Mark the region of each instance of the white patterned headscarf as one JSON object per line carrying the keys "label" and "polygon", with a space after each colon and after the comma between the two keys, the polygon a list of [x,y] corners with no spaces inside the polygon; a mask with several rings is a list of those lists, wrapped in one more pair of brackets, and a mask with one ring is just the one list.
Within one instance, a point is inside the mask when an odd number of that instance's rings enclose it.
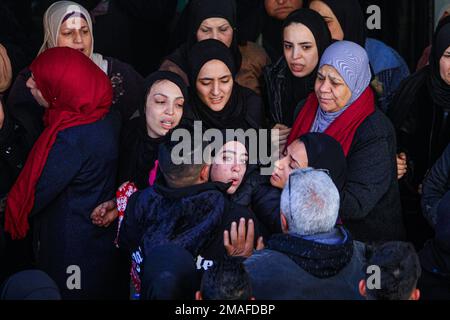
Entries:
{"label": "white patterned headscarf", "polygon": [[367,53],[364,48],[354,42],[346,41],[337,41],[326,49],[321,58],[319,65],[319,69],[325,65],[329,65],[335,68],[348,86],[352,94],[350,100],[344,108],[334,113],[328,113],[319,108],[313,125],[311,129],[312,132],[324,132],[332,122],[348,108],[352,104],[357,100],[370,84],[372,75],[370,70],[369,59]]}
{"label": "white patterned headscarf", "polygon": [[[90,30],[91,36],[93,33],[93,27],[91,18],[89,12],[84,7],[77,3],[70,1],[58,1],[51,5],[46,11],[43,18],[44,38],[44,42],[40,49],[38,54],[49,48],[57,47],[57,38],[59,34],[60,28],[65,18],[69,15],[76,13],[80,14],[86,21]],[[97,66],[99,66],[106,74],[108,66],[107,61],[103,59],[103,55],[94,52],[94,37],[92,36],[92,46],[89,56]]]}

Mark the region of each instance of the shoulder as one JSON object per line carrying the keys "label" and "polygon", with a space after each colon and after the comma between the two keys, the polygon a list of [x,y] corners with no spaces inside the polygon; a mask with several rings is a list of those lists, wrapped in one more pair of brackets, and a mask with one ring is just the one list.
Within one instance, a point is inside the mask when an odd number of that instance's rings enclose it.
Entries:
{"label": "shoulder", "polygon": [[265,65],[270,63],[270,59],[266,52],[264,48],[253,42],[249,41],[247,41],[246,45],[243,45],[239,46],[239,50],[241,53],[244,59],[246,59],[250,60],[254,63],[260,64],[261,65]]}
{"label": "shoulder", "polygon": [[355,137],[360,139],[383,138],[394,138],[395,132],[391,122],[384,113],[377,109],[376,111],[366,118],[361,124],[357,130]]}
{"label": "shoulder", "polygon": [[115,58],[109,57],[104,57],[104,59],[108,61],[108,76],[110,77],[118,74],[119,72],[122,76],[127,77],[132,77],[139,81],[143,81],[143,77],[129,64],[121,61]]}

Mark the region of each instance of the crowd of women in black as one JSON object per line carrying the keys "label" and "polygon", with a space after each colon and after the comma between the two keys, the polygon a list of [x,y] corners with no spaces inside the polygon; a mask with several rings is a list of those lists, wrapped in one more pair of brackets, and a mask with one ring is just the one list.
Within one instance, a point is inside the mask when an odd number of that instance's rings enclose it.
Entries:
{"label": "crowd of women in black", "polygon": [[[223,157],[222,162],[213,163],[207,181],[227,184],[222,193],[227,201],[248,209],[264,239],[280,232],[280,194],[293,170],[306,167],[328,170],[340,193],[341,202],[338,223],[348,229],[355,240],[370,243],[393,240],[413,242],[420,253],[425,284],[446,287],[450,293],[450,230],[447,224],[436,226],[439,210],[445,210],[450,188],[450,126],[448,119],[450,100],[450,19],[443,15],[433,35],[428,64],[412,74],[399,54],[381,41],[367,37],[363,14],[357,0],[265,0],[266,19],[263,28],[261,45],[247,40],[251,28],[242,22],[256,18],[233,0],[190,0],[178,20],[177,34],[172,36],[174,51],[151,61],[159,69],[147,76],[148,66],[139,68],[140,73],[131,65],[97,51],[94,16],[99,23],[110,6],[122,7],[121,1],[101,1],[89,11],[79,3],[59,0],[48,7],[43,17],[44,37],[42,46],[30,65],[25,57],[30,53],[9,37],[0,38],[0,132],[1,260],[2,279],[24,268],[35,267],[44,271],[56,282],[64,298],[123,298],[129,296],[130,263],[134,285],[141,252],[124,252],[117,248],[115,242],[123,210],[122,195],[149,188],[163,178],[159,171],[158,148],[177,127],[189,127],[196,121],[201,121],[204,129],[279,129],[280,156],[270,177],[261,175],[258,165],[248,164],[249,146],[228,140],[216,157]],[[78,294],[66,289],[67,267],[71,265],[82,266],[85,286]],[[168,0],[166,11],[176,11],[173,3]],[[142,41],[153,41],[141,32]],[[440,240],[433,239],[435,228]]]}

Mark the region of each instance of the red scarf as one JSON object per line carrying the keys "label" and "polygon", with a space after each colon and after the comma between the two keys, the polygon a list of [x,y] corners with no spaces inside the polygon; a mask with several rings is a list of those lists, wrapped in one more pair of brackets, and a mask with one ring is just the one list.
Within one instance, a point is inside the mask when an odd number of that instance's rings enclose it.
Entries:
{"label": "red scarf", "polygon": [[[351,105],[337,118],[331,123],[324,133],[325,133],[332,137],[340,143],[346,156],[347,156],[357,129],[364,120],[375,111],[374,96],[372,89],[368,87],[355,102]],[[315,93],[311,93],[308,98],[304,106],[298,116],[295,122],[288,138],[287,145],[289,145],[296,139],[310,131],[316,116],[319,104],[318,100]]]}
{"label": "red scarf", "polygon": [[[50,151],[59,132],[68,128],[92,123],[101,119],[108,113],[112,100],[112,89],[110,81],[103,71],[96,66],[89,58],[79,51],[65,47],[48,49],[37,57],[30,67],[37,87],[41,92],[43,97],[49,104],[44,116],[44,130],[32,148],[27,161],[17,180],[8,195],[5,219],[5,230],[10,233],[13,239],[19,239],[25,237],[29,228],[28,217],[34,205],[36,187],[45,165]],[[61,174],[64,174],[64,168],[60,167]]]}

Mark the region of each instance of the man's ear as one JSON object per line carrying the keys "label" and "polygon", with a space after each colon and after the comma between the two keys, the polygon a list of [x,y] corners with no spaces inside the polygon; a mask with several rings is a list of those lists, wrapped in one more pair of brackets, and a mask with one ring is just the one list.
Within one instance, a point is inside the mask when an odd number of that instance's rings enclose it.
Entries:
{"label": "man's ear", "polygon": [[203,300],[201,293],[201,291],[196,291],[195,296],[195,300]]}
{"label": "man's ear", "polygon": [[210,165],[204,165],[201,170],[200,173],[200,181],[201,183],[205,183],[209,181],[210,171]]}
{"label": "man's ear", "polygon": [[420,299],[420,290],[418,289],[414,289],[412,294],[411,295],[410,300],[416,300],[416,301]]}
{"label": "man's ear", "polygon": [[364,279],[362,280],[360,280],[359,285],[359,292],[361,296],[366,297],[367,297],[366,286],[366,280]]}
{"label": "man's ear", "polygon": [[284,233],[288,233],[289,228],[287,220],[285,216],[282,212],[280,212],[280,216],[281,222],[282,232]]}

